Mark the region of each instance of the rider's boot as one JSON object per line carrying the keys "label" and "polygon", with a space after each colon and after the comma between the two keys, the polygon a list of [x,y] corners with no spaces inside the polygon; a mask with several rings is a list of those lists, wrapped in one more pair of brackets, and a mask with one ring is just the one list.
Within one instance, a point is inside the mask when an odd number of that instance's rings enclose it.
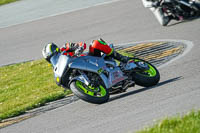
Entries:
{"label": "rider's boot", "polygon": [[127,63],[130,59],[130,58],[126,56],[124,56],[120,54],[114,50],[112,54],[109,56],[112,57],[117,60],[122,61],[120,62]]}

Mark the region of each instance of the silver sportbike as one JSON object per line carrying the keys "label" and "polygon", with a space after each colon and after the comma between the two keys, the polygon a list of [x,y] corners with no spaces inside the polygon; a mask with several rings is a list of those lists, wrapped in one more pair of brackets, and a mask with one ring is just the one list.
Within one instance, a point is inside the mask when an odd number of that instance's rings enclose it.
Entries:
{"label": "silver sportbike", "polygon": [[108,58],[104,53],[101,57],[91,56],[87,54],[83,56],[78,55],[72,56],[67,56],[60,53],[58,53],[52,57],[50,61],[53,66],[55,79],[57,84],[65,88],[70,89],[77,96],[81,99],[88,102],[97,104],[101,104],[106,102],[109,100],[109,96],[112,94],[124,92],[130,87],[132,87],[136,84],[141,86],[148,87],[155,85],[159,82],[160,78],[159,72],[156,67],[144,60],[136,58],[131,58],[126,64],[115,60],[112,58]]}

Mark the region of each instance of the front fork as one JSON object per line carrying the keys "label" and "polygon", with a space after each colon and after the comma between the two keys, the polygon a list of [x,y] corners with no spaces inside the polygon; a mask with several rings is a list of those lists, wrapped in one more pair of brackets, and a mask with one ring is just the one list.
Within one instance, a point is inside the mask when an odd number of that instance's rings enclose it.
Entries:
{"label": "front fork", "polygon": [[90,81],[86,74],[83,72],[79,70],[77,71],[81,74],[77,76],[71,78],[68,84],[69,87],[71,83],[71,82],[75,80],[79,80],[80,81],[88,86],[89,86],[90,82]]}

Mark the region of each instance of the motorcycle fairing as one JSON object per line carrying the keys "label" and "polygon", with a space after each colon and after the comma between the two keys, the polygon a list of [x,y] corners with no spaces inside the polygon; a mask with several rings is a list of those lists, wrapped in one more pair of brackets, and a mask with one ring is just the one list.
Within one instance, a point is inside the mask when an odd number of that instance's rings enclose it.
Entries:
{"label": "motorcycle fairing", "polygon": [[[109,63],[108,62],[110,61],[105,61],[104,59],[100,57],[90,56],[84,56],[73,59],[73,60],[69,65],[70,68],[84,70],[92,72],[98,73],[101,78],[103,81],[107,89],[113,86],[119,82],[124,80],[128,78],[122,74],[124,73],[120,70],[120,68],[116,66],[111,69],[107,67],[105,62]],[[101,71],[107,71],[109,73],[108,77]],[[76,79],[79,80],[80,78],[80,77]],[[86,83],[88,83],[87,82],[83,82]],[[86,79],[84,80],[86,81]]]}
{"label": "motorcycle fairing", "polygon": [[106,66],[103,59],[99,57],[91,56],[80,56],[82,57],[74,58],[73,57],[73,61],[69,64],[70,69],[71,68],[83,70],[89,71],[92,72],[98,73],[98,70],[105,67]]}
{"label": "motorcycle fairing", "polygon": [[67,67],[69,62],[70,62],[71,58],[70,60],[69,56],[64,55],[60,54],[61,55],[56,56],[55,60],[57,60],[57,62],[54,61],[54,65],[53,63],[54,69],[54,76],[57,84],[60,85],[61,84],[61,80],[62,76],[65,71]]}
{"label": "motorcycle fairing", "polygon": [[[120,70],[120,68],[116,66],[113,66],[113,68],[109,68],[107,67],[104,59],[100,57],[91,56],[87,56],[73,57],[60,54],[58,55],[56,55],[51,61],[54,67],[54,74],[56,82],[59,86],[61,83],[61,79],[64,73],[67,68],[68,67],[72,69],[74,69],[88,71],[97,73],[100,76],[104,83],[106,88],[109,88],[113,86],[119,82],[124,80],[128,78],[122,74],[124,73]],[[75,77],[72,79],[70,79],[70,82],[74,80],[78,80],[86,84],[87,86],[90,82],[90,81],[87,76],[87,75],[82,74],[79,76]],[[107,77],[103,72],[103,71],[107,71],[109,74]],[[106,61],[107,63],[110,61]]]}

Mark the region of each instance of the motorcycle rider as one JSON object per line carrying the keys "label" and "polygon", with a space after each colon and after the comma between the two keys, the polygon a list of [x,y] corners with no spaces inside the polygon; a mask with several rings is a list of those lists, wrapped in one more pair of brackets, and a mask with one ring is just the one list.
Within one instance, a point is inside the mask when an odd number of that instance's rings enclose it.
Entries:
{"label": "motorcycle rider", "polygon": [[[55,43],[50,43],[46,45],[45,46],[42,51],[43,56],[50,64],[51,57],[58,53],[61,53],[65,55],[69,55],[71,56],[79,54],[83,52],[86,48],[86,43],[80,42],[82,43],[65,43],[63,47],[59,48],[57,46]],[[122,55],[117,52],[112,48],[102,39],[98,39],[93,41],[89,48],[89,55],[96,56],[101,56],[101,52],[105,53],[107,56],[108,57],[112,57],[122,62],[127,63],[129,59],[128,57]]]}
{"label": "motorcycle rider", "polygon": [[[155,0],[142,0],[144,7],[149,8],[153,13],[157,19],[159,23],[163,26],[165,26],[173,19],[178,21],[183,19],[184,18],[180,16],[179,18],[177,17],[172,16],[174,15],[170,15],[166,16],[163,11],[161,7],[159,7],[160,3],[160,2],[159,0],[153,1]],[[163,2],[171,2],[171,0],[163,0]]]}
{"label": "motorcycle rider", "polygon": [[[170,3],[174,1],[172,0],[142,0],[144,7],[149,8],[153,13],[157,19],[159,23],[163,26],[166,26],[170,21],[171,20],[173,19],[179,21],[179,20],[183,20],[183,16],[181,16],[177,17],[172,15],[168,15],[164,14],[163,10],[160,6],[161,1],[163,3]],[[180,0],[183,2],[187,5],[188,5],[192,8],[196,10],[200,10],[200,2],[193,0]]]}

